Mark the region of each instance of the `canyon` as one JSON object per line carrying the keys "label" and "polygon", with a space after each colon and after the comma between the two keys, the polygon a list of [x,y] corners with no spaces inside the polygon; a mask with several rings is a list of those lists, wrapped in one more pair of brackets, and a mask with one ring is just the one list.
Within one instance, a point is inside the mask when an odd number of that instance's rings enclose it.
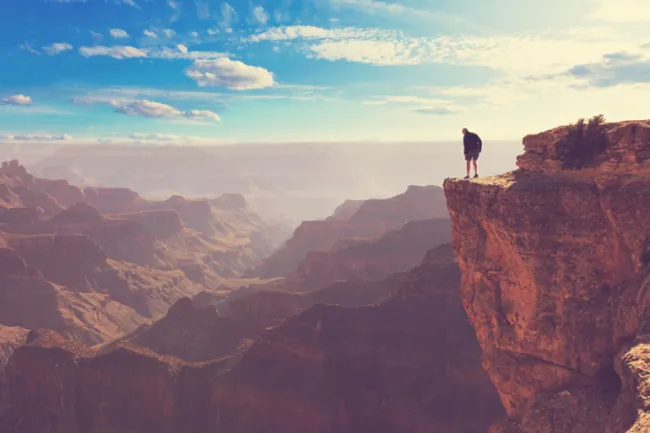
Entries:
{"label": "canyon", "polygon": [[[459,295],[460,272],[449,243],[428,252],[420,265],[402,275],[394,293],[380,305],[354,308],[318,304],[261,333],[256,340],[230,356],[199,363],[175,357],[169,341],[165,341],[167,356],[159,354],[161,340],[144,335],[98,350],[68,343],[57,335],[43,331],[31,332],[25,345],[16,349],[4,372],[0,395],[0,427],[1,431],[67,433],[91,431],[144,432],[281,432],[290,433],[321,432],[480,432],[504,415],[502,406],[492,383],[481,367],[481,352],[473,330],[468,322]],[[206,347],[188,340],[183,330],[191,329],[192,340],[201,342],[201,335],[213,334],[214,313],[196,307],[188,300],[180,300],[164,320],[176,322],[168,337],[189,347]],[[180,352],[207,358],[215,354],[198,354],[184,349]],[[179,323],[195,323],[189,328]]]}
{"label": "canyon", "polygon": [[164,201],[145,200],[132,190],[114,188],[79,188],[63,180],[50,180],[33,177],[18,161],[6,161],[0,168],[0,316],[0,324],[34,330],[45,328],[59,332],[65,338],[91,345],[110,342],[166,314],[169,307],[181,298],[216,289],[223,280],[238,275],[271,252],[289,233],[289,228],[267,223],[253,212],[242,196],[226,195],[212,200],[192,199],[174,196]]}
{"label": "canyon", "polygon": [[[391,198],[343,201],[326,219],[303,222],[283,244],[282,229],[256,216],[239,193],[208,200],[191,200],[176,196],[164,201],[147,201],[133,193],[75,188],[33,179],[25,189],[16,179],[17,164],[3,165],[4,180],[0,269],[6,281],[0,295],[14,303],[0,306],[0,431],[16,433],[443,433],[638,433],[650,430],[648,370],[650,364],[649,287],[650,120],[608,123],[598,117],[526,136],[514,172],[468,180],[448,178],[442,187],[414,186]],[[63,298],[68,305],[90,303],[108,319],[128,316],[131,325],[99,335],[79,336],[88,327],[84,309],[67,316],[55,313]],[[4,323],[2,317],[23,317],[38,304],[40,322]],[[184,266],[179,257],[202,256],[201,266]],[[207,255],[220,265],[205,264]]]}

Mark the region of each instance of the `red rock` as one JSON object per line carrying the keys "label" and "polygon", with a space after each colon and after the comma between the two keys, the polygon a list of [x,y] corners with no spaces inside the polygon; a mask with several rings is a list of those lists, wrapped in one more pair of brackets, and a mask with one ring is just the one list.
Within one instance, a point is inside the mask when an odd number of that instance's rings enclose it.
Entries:
{"label": "red rock", "polygon": [[483,362],[498,391],[510,417],[491,431],[513,433],[543,432],[602,433],[650,431],[650,422],[644,402],[649,359],[643,339],[650,303],[646,295],[648,253],[647,234],[650,227],[650,184],[647,177],[650,154],[650,121],[638,121],[599,125],[592,141],[577,141],[569,136],[569,128],[563,127],[524,138],[525,154],[518,159],[519,170],[504,175],[468,181],[449,179],[444,184],[452,221],[452,238],[463,275],[461,289],[464,304],[483,349]]}
{"label": "red rock", "polygon": [[16,348],[24,344],[26,340],[29,331],[23,328],[17,327],[9,327],[0,325],[0,374]]}
{"label": "red rock", "polygon": [[352,237],[368,240],[377,239],[390,230],[394,230],[411,221],[435,218],[448,218],[442,188],[434,186],[418,187],[412,186],[404,193],[388,199],[368,200],[361,204],[355,213],[347,219],[330,218],[320,221],[307,221],[302,223],[283,247],[262,262],[256,269],[254,274],[263,278],[272,278],[285,276],[295,271],[307,254],[314,251],[328,251],[341,239]]}
{"label": "red rock", "polygon": [[[486,431],[487,425],[504,414],[496,393],[481,367],[480,350],[473,330],[468,323],[458,294],[459,270],[448,248],[428,253],[422,264],[409,273],[394,296],[382,305],[352,309],[318,305],[268,331],[243,354],[222,360],[196,364],[163,357],[130,346],[119,346],[105,353],[90,356],[78,348],[44,347],[32,344],[17,349],[7,365],[0,393],[0,429],[17,426],[14,433],[77,433],[102,430],[168,433],[183,431],[206,433],[218,430],[233,433],[281,432],[286,433],[382,432],[388,433],[444,431],[450,433]],[[195,309],[184,299],[170,312],[169,319],[191,316]]]}
{"label": "red rock", "polygon": [[199,308],[188,298],[180,298],[170,309],[166,316],[149,326],[145,326],[120,341],[122,342],[149,349],[158,354],[171,356],[188,361],[208,361],[234,354],[259,335],[262,331],[263,327],[239,320],[219,316],[214,307]]}

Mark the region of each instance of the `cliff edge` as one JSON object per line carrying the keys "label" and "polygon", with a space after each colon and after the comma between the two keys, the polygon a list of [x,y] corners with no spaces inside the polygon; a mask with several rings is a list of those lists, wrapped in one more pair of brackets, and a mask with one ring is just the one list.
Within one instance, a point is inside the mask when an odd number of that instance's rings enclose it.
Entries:
{"label": "cliff edge", "polygon": [[499,393],[510,418],[492,428],[491,432],[525,433],[614,433],[650,431],[649,392],[650,350],[648,334],[650,309],[650,121],[604,123],[600,117],[523,138],[524,154],[517,159],[518,170],[499,176],[467,180],[447,179],[444,186],[451,218],[453,244],[462,273],[461,292],[464,305],[483,349],[483,363]]}

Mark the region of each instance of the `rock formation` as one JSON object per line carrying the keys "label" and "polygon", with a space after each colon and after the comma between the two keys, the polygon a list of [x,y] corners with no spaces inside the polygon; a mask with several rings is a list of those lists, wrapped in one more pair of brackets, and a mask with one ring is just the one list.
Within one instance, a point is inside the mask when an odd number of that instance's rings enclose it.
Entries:
{"label": "rock formation", "polygon": [[[15,160],[0,166],[0,325],[19,326],[32,330],[46,328],[56,331],[66,338],[92,345],[114,340],[164,315],[178,299],[193,296],[202,291],[216,289],[223,278],[236,275],[269,252],[271,246],[267,241],[259,242],[254,237],[266,229],[266,223],[239,200],[214,205],[208,200],[188,200],[175,196],[167,201],[147,201],[131,190],[116,188],[78,188],[65,182],[35,178]],[[237,206],[236,215],[229,207]]]}
{"label": "rock formation", "polygon": [[23,328],[17,327],[9,327],[0,325],[0,373],[10,358],[16,348],[23,345],[25,342],[29,331]]}
{"label": "rock formation", "polygon": [[200,362],[213,360],[234,354],[260,335],[264,328],[253,324],[253,322],[221,317],[217,313],[214,307],[199,308],[187,297],[178,300],[169,310],[166,316],[151,325],[144,326],[132,334],[120,340],[119,344],[128,344],[149,349],[158,354],[171,356],[188,361]]}
{"label": "rock formation", "polygon": [[362,243],[333,251],[313,251],[308,253],[291,278],[295,280],[294,286],[301,291],[324,287],[337,281],[353,278],[360,278],[367,281],[378,280],[392,273],[407,270],[419,263],[425,252],[432,247],[450,242],[450,223],[448,219],[426,219],[428,220],[412,221],[397,229],[388,232],[376,241]]}
{"label": "rock formation", "polygon": [[650,279],[650,238],[650,121],[638,121],[605,124],[598,118],[523,138],[525,153],[518,158],[516,172],[469,181],[450,179],[444,185],[452,221],[454,245],[462,273],[461,297],[483,349],[483,361],[510,417],[491,431],[507,433],[614,433],[650,431],[650,416],[647,403],[650,354],[647,337],[650,300],[647,289]]}
{"label": "rock formation", "polygon": [[[449,246],[429,252],[421,265],[406,273],[392,298],[378,306],[349,309],[319,304],[267,331],[246,352],[227,358],[201,363],[189,363],[125,343],[95,354],[80,346],[71,346],[52,333],[38,333],[30,338],[27,345],[17,349],[5,369],[0,388],[0,431],[19,433],[83,433],[91,431],[109,431],[119,433],[213,433],[217,432],[244,433],[280,432],[285,433],[478,433],[485,432],[488,425],[503,416],[503,409],[491,382],[481,367],[481,352],[473,330],[467,320],[459,295],[460,273]],[[189,318],[195,310],[185,299],[167,317]]]}
{"label": "rock formation", "polygon": [[448,218],[442,188],[435,186],[410,186],[405,193],[386,199],[365,200],[347,220],[333,217],[323,220],[303,222],[295,231],[293,235],[281,248],[266,259],[256,268],[253,274],[265,278],[281,277],[294,272],[308,253],[315,251],[330,251],[334,245],[351,246],[341,240],[352,238],[356,238],[355,245],[361,239],[365,242],[378,239],[388,231],[397,229],[407,222],[435,218]]}

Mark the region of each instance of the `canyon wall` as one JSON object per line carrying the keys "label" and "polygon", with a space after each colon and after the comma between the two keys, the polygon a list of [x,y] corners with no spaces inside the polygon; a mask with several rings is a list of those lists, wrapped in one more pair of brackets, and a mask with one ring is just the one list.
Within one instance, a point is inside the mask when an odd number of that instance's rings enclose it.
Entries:
{"label": "canyon wall", "polygon": [[462,273],[461,291],[463,303],[483,349],[483,363],[499,393],[509,418],[493,428],[492,432],[525,433],[614,433],[650,431],[650,418],[647,405],[650,358],[647,336],[650,300],[650,121],[602,124],[596,119],[585,125],[566,126],[523,138],[525,153],[517,159],[518,170],[504,175],[470,180],[447,179],[444,186],[452,222],[452,239]]}

